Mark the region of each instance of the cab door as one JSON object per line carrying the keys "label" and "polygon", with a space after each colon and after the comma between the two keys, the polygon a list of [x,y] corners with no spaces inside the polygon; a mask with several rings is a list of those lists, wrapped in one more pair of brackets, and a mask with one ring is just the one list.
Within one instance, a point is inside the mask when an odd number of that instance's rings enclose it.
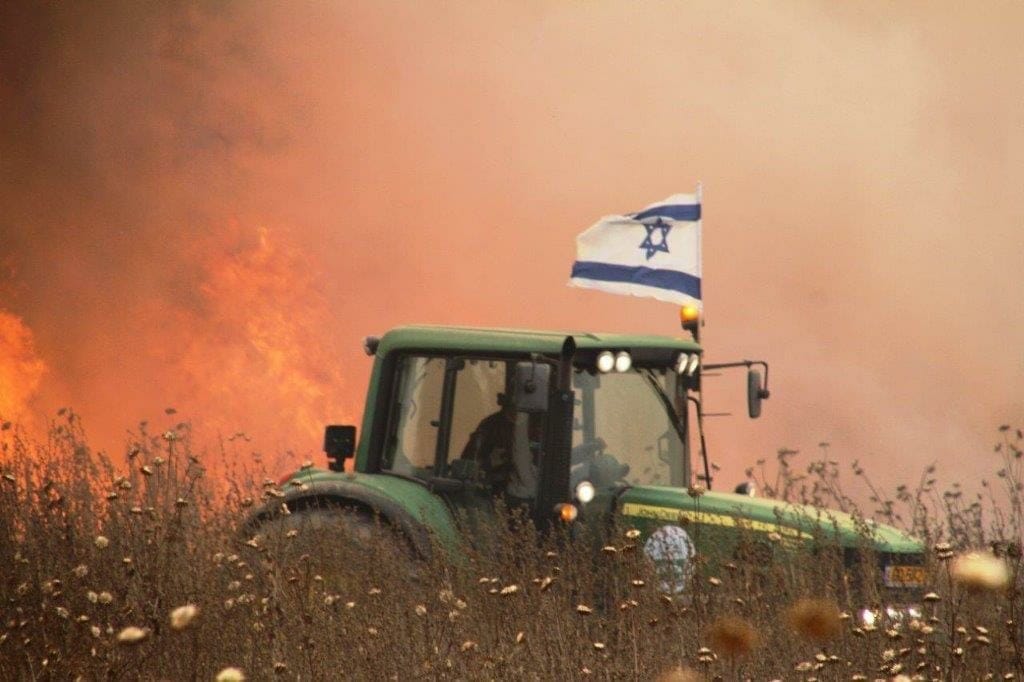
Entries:
{"label": "cab door", "polygon": [[409,355],[398,360],[381,471],[422,480],[434,493],[442,497],[463,525],[468,540],[485,535],[483,526],[494,521],[498,501],[526,517],[532,513],[537,489],[537,473],[545,415],[520,413],[515,409],[512,385],[516,362],[510,359],[469,356],[426,356]]}

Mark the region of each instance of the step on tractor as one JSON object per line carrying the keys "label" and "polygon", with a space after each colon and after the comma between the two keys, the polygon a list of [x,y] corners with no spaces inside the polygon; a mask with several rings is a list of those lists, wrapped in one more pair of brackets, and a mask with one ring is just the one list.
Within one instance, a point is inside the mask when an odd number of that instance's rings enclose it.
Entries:
{"label": "step on tractor", "polygon": [[665,570],[667,590],[683,591],[688,562],[701,553],[711,561],[734,561],[741,545],[759,547],[760,560],[826,540],[839,550],[851,571],[858,562],[871,562],[884,604],[912,604],[925,582],[922,544],[897,529],[838,512],[756,497],[749,482],[725,493],[713,489],[703,430],[701,381],[718,370],[746,367],[748,416],[758,418],[767,390],[768,366],[762,361],[704,364],[695,315],[683,312],[683,326],[693,338],[661,336],[419,326],[402,327],[365,340],[364,348],[373,361],[361,430],[349,424],[325,427],[326,468],[307,466],[289,475],[271,499],[249,519],[249,531],[288,516],[290,521],[346,513],[348,530],[366,537],[384,523],[412,553],[424,558],[439,550],[455,554],[474,544],[476,524],[465,520],[503,507],[528,516],[540,531],[631,528],[650,559]]}

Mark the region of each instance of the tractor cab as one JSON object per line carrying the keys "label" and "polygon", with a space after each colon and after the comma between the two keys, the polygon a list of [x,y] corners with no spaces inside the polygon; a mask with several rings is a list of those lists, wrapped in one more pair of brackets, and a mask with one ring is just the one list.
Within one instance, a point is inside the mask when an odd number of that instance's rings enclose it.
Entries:
{"label": "tractor cab", "polygon": [[[617,496],[631,487],[667,486],[685,489],[698,480],[711,481],[705,458],[703,472],[695,477],[691,467],[690,423],[699,425],[701,348],[694,340],[681,338],[421,327],[406,327],[365,343],[376,359],[358,453],[354,447],[353,427],[328,426],[325,446],[335,470],[343,470],[345,458],[355,454],[355,472],[390,475],[417,482],[441,496],[454,510],[488,510],[500,499],[506,506],[526,511],[542,528],[553,520],[572,521],[585,506],[611,514]],[[757,376],[750,385],[756,399],[765,392]]]}

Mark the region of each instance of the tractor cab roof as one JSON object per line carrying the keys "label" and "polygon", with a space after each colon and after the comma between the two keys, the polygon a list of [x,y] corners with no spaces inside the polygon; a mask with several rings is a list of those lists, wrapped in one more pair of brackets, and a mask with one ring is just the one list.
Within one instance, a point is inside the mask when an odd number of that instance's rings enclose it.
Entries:
{"label": "tractor cab roof", "polygon": [[381,338],[376,354],[384,355],[395,350],[437,350],[487,353],[492,352],[514,354],[524,353],[559,354],[566,336],[572,336],[578,350],[620,349],[625,350],[652,349],[668,349],[692,352],[700,352],[700,346],[690,339],[653,335],[615,334],[572,331],[541,331],[512,329],[439,326],[402,326],[389,331]]}

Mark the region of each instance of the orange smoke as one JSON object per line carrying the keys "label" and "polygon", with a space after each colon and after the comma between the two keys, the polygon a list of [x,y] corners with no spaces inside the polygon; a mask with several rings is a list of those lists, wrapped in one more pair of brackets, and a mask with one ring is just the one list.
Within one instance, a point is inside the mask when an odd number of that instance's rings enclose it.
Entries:
{"label": "orange smoke", "polygon": [[114,0],[103,3],[0,2],[0,256],[17,266],[17,288],[2,307],[25,320],[50,371],[24,395],[45,414],[67,404],[82,415],[90,437],[113,450],[137,419],[160,419],[169,405],[213,435],[246,431],[261,450],[317,452],[320,423],[357,418],[370,365],[359,346],[360,337],[412,322],[678,334],[676,310],[661,304],[565,287],[576,235],[602,214],[630,210],[705,182],[704,263],[709,361],[762,358],[771,362],[772,399],[757,423],[742,418],[743,380],[735,375],[707,382],[707,407],[738,415],[709,421],[709,442],[725,483],[737,483],[747,465],[785,445],[809,451],[829,440],[832,455],[902,481],[936,459],[951,478],[977,479],[996,425],[1020,419],[1024,325],[1020,325],[1024,198],[1024,105],[1015,88],[1024,73],[1021,5],[964,6],[953,3],[680,3],[381,3],[368,0],[286,5],[254,1],[151,3]]}
{"label": "orange smoke", "polygon": [[37,355],[31,330],[26,326],[21,318],[0,309],[0,421],[10,421],[31,422],[32,418],[28,409],[30,401],[36,394],[47,370],[46,363]]}

